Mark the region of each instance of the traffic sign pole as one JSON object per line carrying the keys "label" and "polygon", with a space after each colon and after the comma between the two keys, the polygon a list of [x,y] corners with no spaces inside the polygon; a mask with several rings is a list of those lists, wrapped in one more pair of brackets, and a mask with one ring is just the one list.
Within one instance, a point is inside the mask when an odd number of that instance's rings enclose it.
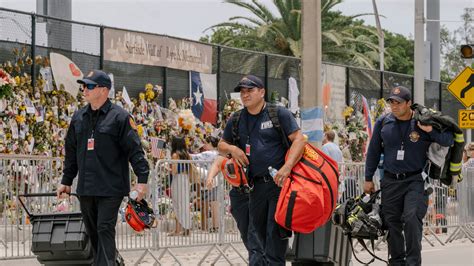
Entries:
{"label": "traffic sign pole", "polygon": [[[467,144],[471,143],[472,134],[471,129],[467,129],[466,132],[466,142]],[[472,58],[468,59],[465,59],[466,62],[469,67],[473,66],[472,65]],[[469,110],[471,110],[472,106],[472,105],[467,108]]]}
{"label": "traffic sign pole", "polygon": [[[472,136],[471,129],[467,129],[466,132],[466,136],[467,134],[466,139],[466,143],[469,143],[467,144],[471,143],[471,138]],[[471,110],[472,107],[469,107],[468,110]]]}

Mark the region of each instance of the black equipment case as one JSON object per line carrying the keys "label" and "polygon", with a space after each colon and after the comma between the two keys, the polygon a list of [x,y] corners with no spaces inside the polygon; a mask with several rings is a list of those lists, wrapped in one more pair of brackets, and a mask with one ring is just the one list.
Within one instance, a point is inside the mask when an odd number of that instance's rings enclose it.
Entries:
{"label": "black equipment case", "polygon": [[352,253],[350,244],[347,235],[344,235],[343,230],[339,227],[333,225],[331,221],[329,221],[323,226],[308,234],[295,233],[292,245],[286,252],[286,260],[292,262],[292,265],[349,265]]}
{"label": "black equipment case", "polygon": [[[32,231],[32,240],[31,251],[36,255],[39,262],[48,265],[66,265],[70,264],[81,265],[91,265],[94,259],[92,247],[83,222],[82,215],[80,212],[68,212],[40,214],[32,214],[24,204],[22,197],[47,197],[56,196],[56,193],[37,193],[35,194],[27,194],[19,196],[20,202],[28,215],[33,228]],[[77,194],[70,194],[73,195],[77,197]]]}

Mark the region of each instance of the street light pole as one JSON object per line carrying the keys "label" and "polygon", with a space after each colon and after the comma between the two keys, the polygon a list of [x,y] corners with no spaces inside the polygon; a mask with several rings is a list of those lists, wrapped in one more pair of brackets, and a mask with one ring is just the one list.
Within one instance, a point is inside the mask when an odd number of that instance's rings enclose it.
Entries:
{"label": "street light pole", "polygon": [[378,34],[379,44],[379,57],[380,71],[384,71],[384,34],[381,25],[378,11],[376,3],[376,0],[372,0],[375,17],[376,25]]}
{"label": "street light pole", "polygon": [[419,104],[424,105],[424,94],[425,89],[424,82],[424,72],[425,68],[424,57],[424,0],[415,0],[415,40],[414,63],[414,102]]}

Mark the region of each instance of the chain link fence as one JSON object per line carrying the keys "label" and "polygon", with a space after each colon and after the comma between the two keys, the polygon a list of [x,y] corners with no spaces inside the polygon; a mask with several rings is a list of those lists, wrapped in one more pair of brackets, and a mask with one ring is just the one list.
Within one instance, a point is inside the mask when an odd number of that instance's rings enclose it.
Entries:
{"label": "chain link fence", "polygon": [[[168,98],[178,99],[190,96],[188,71],[163,67],[116,62],[104,60],[104,26],[70,21],[13,10],[0,8],[0,62],[15,61],[15,56],[12,52],[13,48],[24,49],[33,58],[37,55],[46,56],[51,52],[59,53],[68,57],[74,62],[85,72],[91,69],[102,69],[107,72],[113,73],[116,91],[126,87],[130,96],[137,97],[139,92],[143,91],[146,83],[163,85],[164,93],[160,96],[159,103],[166,108]],[[288,98],[289,89],[288,80],[292,76],[300,87],[301,75],[301,62],[298,58],[248,51],[227,47],[213,45],[213,62],[212,73],[217,74],[219,108],[222,109],[234,87],[242,76],[250,73],[261,78],[268,89],[267,101],[272,93]],[[350,104],[350,95],[354,92],[360,93],[373,102],[377,99],[388,96],[391,87],[402,85],[414,90],[413,76],[408,75],[346,66],[335,66],[345,69],[344,77],[340,78],[345,81],[345,103]],[[447,84],[430,80],[425,80],[425,105],[449,115],[457,120],[457,109],[465,109],[447,89]],[[39,72],[39,67],[33,64],[31,71],[27,71],[29,75],[32,71],[36,76]],[[323,67],[331,65],[325,63]]]}

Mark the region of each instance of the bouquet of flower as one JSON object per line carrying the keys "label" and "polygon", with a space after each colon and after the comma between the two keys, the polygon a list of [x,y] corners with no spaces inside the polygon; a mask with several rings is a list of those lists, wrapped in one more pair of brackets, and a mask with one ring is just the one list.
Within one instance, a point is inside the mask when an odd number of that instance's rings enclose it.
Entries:
{"label": "bouquet of flower", "polygon": [[[229,116],[234,112],[239,110],[243,108],[243,107],[240,101],[238,100],[232,99],[228,99],[230,100],[227,100],[224,106],[222,119],[225,121],[226,121]],[[224,123],[225,125],[225,122]]]}
{"label": "bouquet of flower", "polygon": [[0,99],[7,98],[7,99],[11,97],[13,95],[12,92],[13,86],[16,86],[15,78],[14,80],[4,69],[0,68]]}
{"label": "bouquet of flower", "polygon": [[189,132],[194,128],[196,123],[195,118],[191,110],[189,109],[183,109],[185,110],[181,110],[178,116],[178,123],[179,127],[188,132]]}

